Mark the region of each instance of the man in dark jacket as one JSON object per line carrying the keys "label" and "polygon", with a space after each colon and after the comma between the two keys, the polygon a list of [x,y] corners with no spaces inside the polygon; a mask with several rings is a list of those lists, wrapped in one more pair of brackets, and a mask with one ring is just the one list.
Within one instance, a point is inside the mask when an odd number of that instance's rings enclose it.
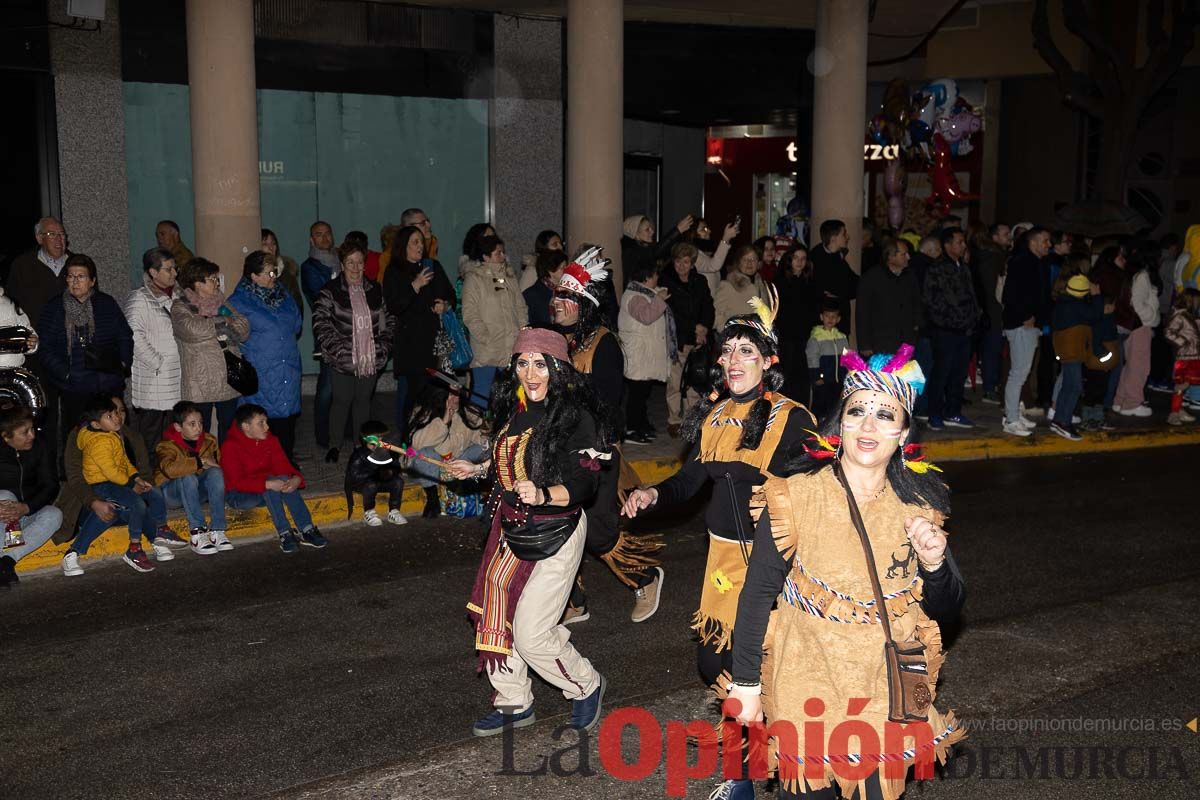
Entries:
{"label": "man in dark jacket", "polygon": [[24,544],[5,548],[0,559],[0,587],[8,587],[18,582],[15,570],[17,561],[41,547],[60,528],[62,513],[52,504],[59,492],[54,453],[36,436],[33,413],[20,403],[6,401],[0,404],[0,537],[9,535],[4,529],[15,524]]}
{"label": "man in dark jacket", "polygon": [[929,333],[933,346],[933,368],[926,391],[929,395],[929,425],[932,430],[942,430],[946,425],[959,428],[973,428],[975,424],[961,413],[963,390],[969,360],[971,337],[980,318],[981,310],[975,292],[972,272],[963,259],[967,247],[963,231],[958,228],[945,228],[940,235],[943,256],[930,267],[923,286],[923,301],[929,325]]}
{"label": "man in dark jacket", "polygon": [[876,353],[893,353],[904,343],[915,345],[921,318],[921,298],[915,275],[907,269],[910,259],[908,242],[899,238],[886,241],[882,249],[883,268],[871,270],[863,275],[858,292],[857,325],[858,349],[864,356]]}
{"label": "man in dark jacket", "polygon": [[[36,248],[17,257],[11,264],[5,285],[5,294],[23,310],[36,330],[43,308],[48,301],[61,295],[65,288],[65,265],[70,253],[67,247],[67,235],[61,222],[53,217],[44,217],[35,226]],[[34,353],[27,355],[25,366],[37,376],[45,394],[46,403],[39,423],[47,445],[56,451],[59,426],[59,390],[50,380],[38,356]]]}
{"label": "man in dark jacket", "polygon": [[[340,263],[337,256],[332,227],[325,221],[316,221],[310,227],[310,247],[308,257],[301,264],[301,287],[310,309],[310,313],[315,311],[317,299],[321,291],[340,271]],[[330,444],[329,419],[332,401],[332,389],[330,368],[322,358],[317,382],[314,415],[314,425],[316,441],[320,449],[327,450]]]}
{"label": "man in dark jacket", "polygon": [[661,271],[660,284],[668,290],[667,304],[673,312],[679,349],[677,360],[672,363],[666,389],[668,416],[668,432],[672,438],[677,438],[685,409],[700,398],[692,388],[683,388],[684,370],[688,358],[696,347],[704,345],[715,321],[715,310],[708,283],[694,267],[699,252],[694,245],[685,242],[676,244],[671,252],[672,263]]}
{"label": "man in dark jacket", "polygon": [[837,299],[841,317],[837,327],[846,335],[850,336],[851,302],[856,296],[858,277],[845,261],[844,252],[848,243],[847,229],[843,221],[836,219],[823,221],[819,229],[821,244],[813,248],[810,255],[813,266],[813,277],[816,288],[822,298]]}
{"label": "man in dark jacket", "polygon": [[1004,273],[1011,243],[1010,227],[998,222],[990,227],[987,240],[980,243],[975,252],[975,270],[985,315],[985,321],[980,350],[984,402],[999,404],[998,386],[1003,339],[1003,307],[996,292],[1000,278]]}
{"label": "man in dark jacket", "polygon": [[1034,427],[1033,423],[1022,417],[1020,410],[1020,397],[1023,386],[1031,370],[1041,334],[1041,326],[1047,323],[1043,298],[1043,261],[1049,252],[1051,245],[1049,232],[1042,227],[1033,227],[1024,235],[1024,246],[1019,246],[1008,262],[1002,299],[1004,335],[1009,344],[1010,369],[1005,389],[1005,408],[1004,431],[1012,435],[1021,436],[1020,430],[1028,431]]}

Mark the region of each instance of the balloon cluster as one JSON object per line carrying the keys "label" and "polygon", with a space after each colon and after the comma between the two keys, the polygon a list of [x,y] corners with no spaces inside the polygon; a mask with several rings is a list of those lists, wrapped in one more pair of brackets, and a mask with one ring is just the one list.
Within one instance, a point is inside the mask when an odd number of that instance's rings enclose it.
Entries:
{"label": "balloon cluster", "polygon": [[[911,95],[906,80],[895,78],[886,87],[881,111],[873,116],[868,126],[868,136],[878,145],[900,145],[907,161],[926,161],[932,186],[931,196],[926,200],[931,214],[938,218],[947,216],[952,202],[964,202],[979,197],[962,191],[951,168],[951,157],[969,154],[973,149],[971,137],[983,128],[979,113],[959,93],[956,81],[946,78],[930,81]],[[888,201],[888,223],[897,228],[903,224],[905,214],[904,197],[907,187],[907,175],[903,164],[898,160],[889,163],[884,173],[884,188]]]}

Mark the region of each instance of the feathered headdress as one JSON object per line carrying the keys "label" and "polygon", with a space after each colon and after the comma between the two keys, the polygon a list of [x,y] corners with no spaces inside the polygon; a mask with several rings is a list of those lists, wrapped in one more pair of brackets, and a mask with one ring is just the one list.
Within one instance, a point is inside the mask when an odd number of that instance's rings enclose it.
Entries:
{"label": "feathered headdress", "polygon": [[924,389],[925,377],[918,363],[912,358],[914,351],[913,345],[903,344],[894,355],[878,354],[865,361],[858,353],[846,350],[841,357],[841,363],[848,371],[843,386],[842,399],[859,390],[871,390],[883,392],[897,398],[911,415],[917,398]]}
{"label": "feathered headdress", "polygon": [[594,283],[604,280],[609,274],[607,267],[611,262],[601,256],[603,247],[595,246],[586,250],[565,267],[558,287],[587,298],[593,305],[598,306],[600,302],[590,288]]}
{"label": "feathered headdress", "polygon": [[774,323],[779,311],[779,296],[774,287],[769,284],[764,284],[770,301],[765,303],[759,296],[754,296],[747,301],[754,313],[730,318],[725,324],[722,330],[723,335],[727,337],[731,335],[731,328],[738,326],[749,327],[774,344],[778,344],[777,334],[774,329]]}

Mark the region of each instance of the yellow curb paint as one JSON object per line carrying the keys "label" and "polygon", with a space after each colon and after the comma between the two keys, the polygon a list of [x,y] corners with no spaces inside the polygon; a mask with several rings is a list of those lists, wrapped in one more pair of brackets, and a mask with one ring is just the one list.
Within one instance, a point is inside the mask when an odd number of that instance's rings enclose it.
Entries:
{"label": "yellow curb paint", "polygon": [[[986,437],[934,440],[925,443],[925,453],[931,461],[959,461],[1112,452],[1166,446],[1200,444],[1200,430],[1183,428],[1133,433],[1090,434],[1079,442],[1072,442],[1041,429],[1032,437]],[[232,539],[253,537],[275,533],[265,507],[246,512],[227,510],[229,527],[226,534]],[[347,510],[344,494],[309,495],[306,499],[315,524],[319,526],[346,521]],[[87,555],[81,561],[84,566],[103,558],[122,555],[127,548],[128,532],[124,525],[111,529],[93,543]],[[631,460],[631,465],[645,485],[653,485],[669,477],[679,469],[681,461],[676,458]],[[23,573],[58,566],[69,545],[48,544],[19,562],[18,571]],[[402,514],[419,515],[424,508],[425,497],[423,489],[413,484],[405,486]],[[355,519],[361,519],[361,498],[356,496]],[[175,524],[177,532],[186,528]]]}

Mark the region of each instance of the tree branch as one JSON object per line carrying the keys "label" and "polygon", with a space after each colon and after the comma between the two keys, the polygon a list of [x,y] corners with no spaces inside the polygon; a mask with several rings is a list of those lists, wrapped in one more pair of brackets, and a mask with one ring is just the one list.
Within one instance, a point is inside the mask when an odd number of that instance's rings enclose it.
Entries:
{"label": "tree branch", "polygon": [[1035,48],[1055,73],[1064,99],[1068,104],[1088,113],[1098,116],[1102,116],[1102,108],[1096,97],[1101,93],[1099,87],[1091,77],[1073,67],[1054,41],[1048,19],[1047,0],[1036,0],[1032,22],[1033,43]]}
{"label": "tree branch", "polygon": [[1125,60],[1110,40],[1100,32],[1089,15],[1086,3],[1082,0],[1063,0],[1064,23],[1069,31],[1081,39],[1094,52],[1101,56],[1105,74],[1109,80],[1103,80],[1106,95],[1113,92],[1126,93],[1132,90],[1134,64]]}
{"label": "tree branch", "polygon": [[[1146,64],[1139,71],[1136,95],[1132,99],[1137,105],[1139,115],[1154,96],[1178,69],[1195,44],[1195,31],[1200,19],[1194,3],[1190,3],[1185,0],[1172,0],[1172,28],[1169,43],[1165,48],[1161,42],[1151,50]],[[1157,21],[1160,34],[1162,18]]]}

